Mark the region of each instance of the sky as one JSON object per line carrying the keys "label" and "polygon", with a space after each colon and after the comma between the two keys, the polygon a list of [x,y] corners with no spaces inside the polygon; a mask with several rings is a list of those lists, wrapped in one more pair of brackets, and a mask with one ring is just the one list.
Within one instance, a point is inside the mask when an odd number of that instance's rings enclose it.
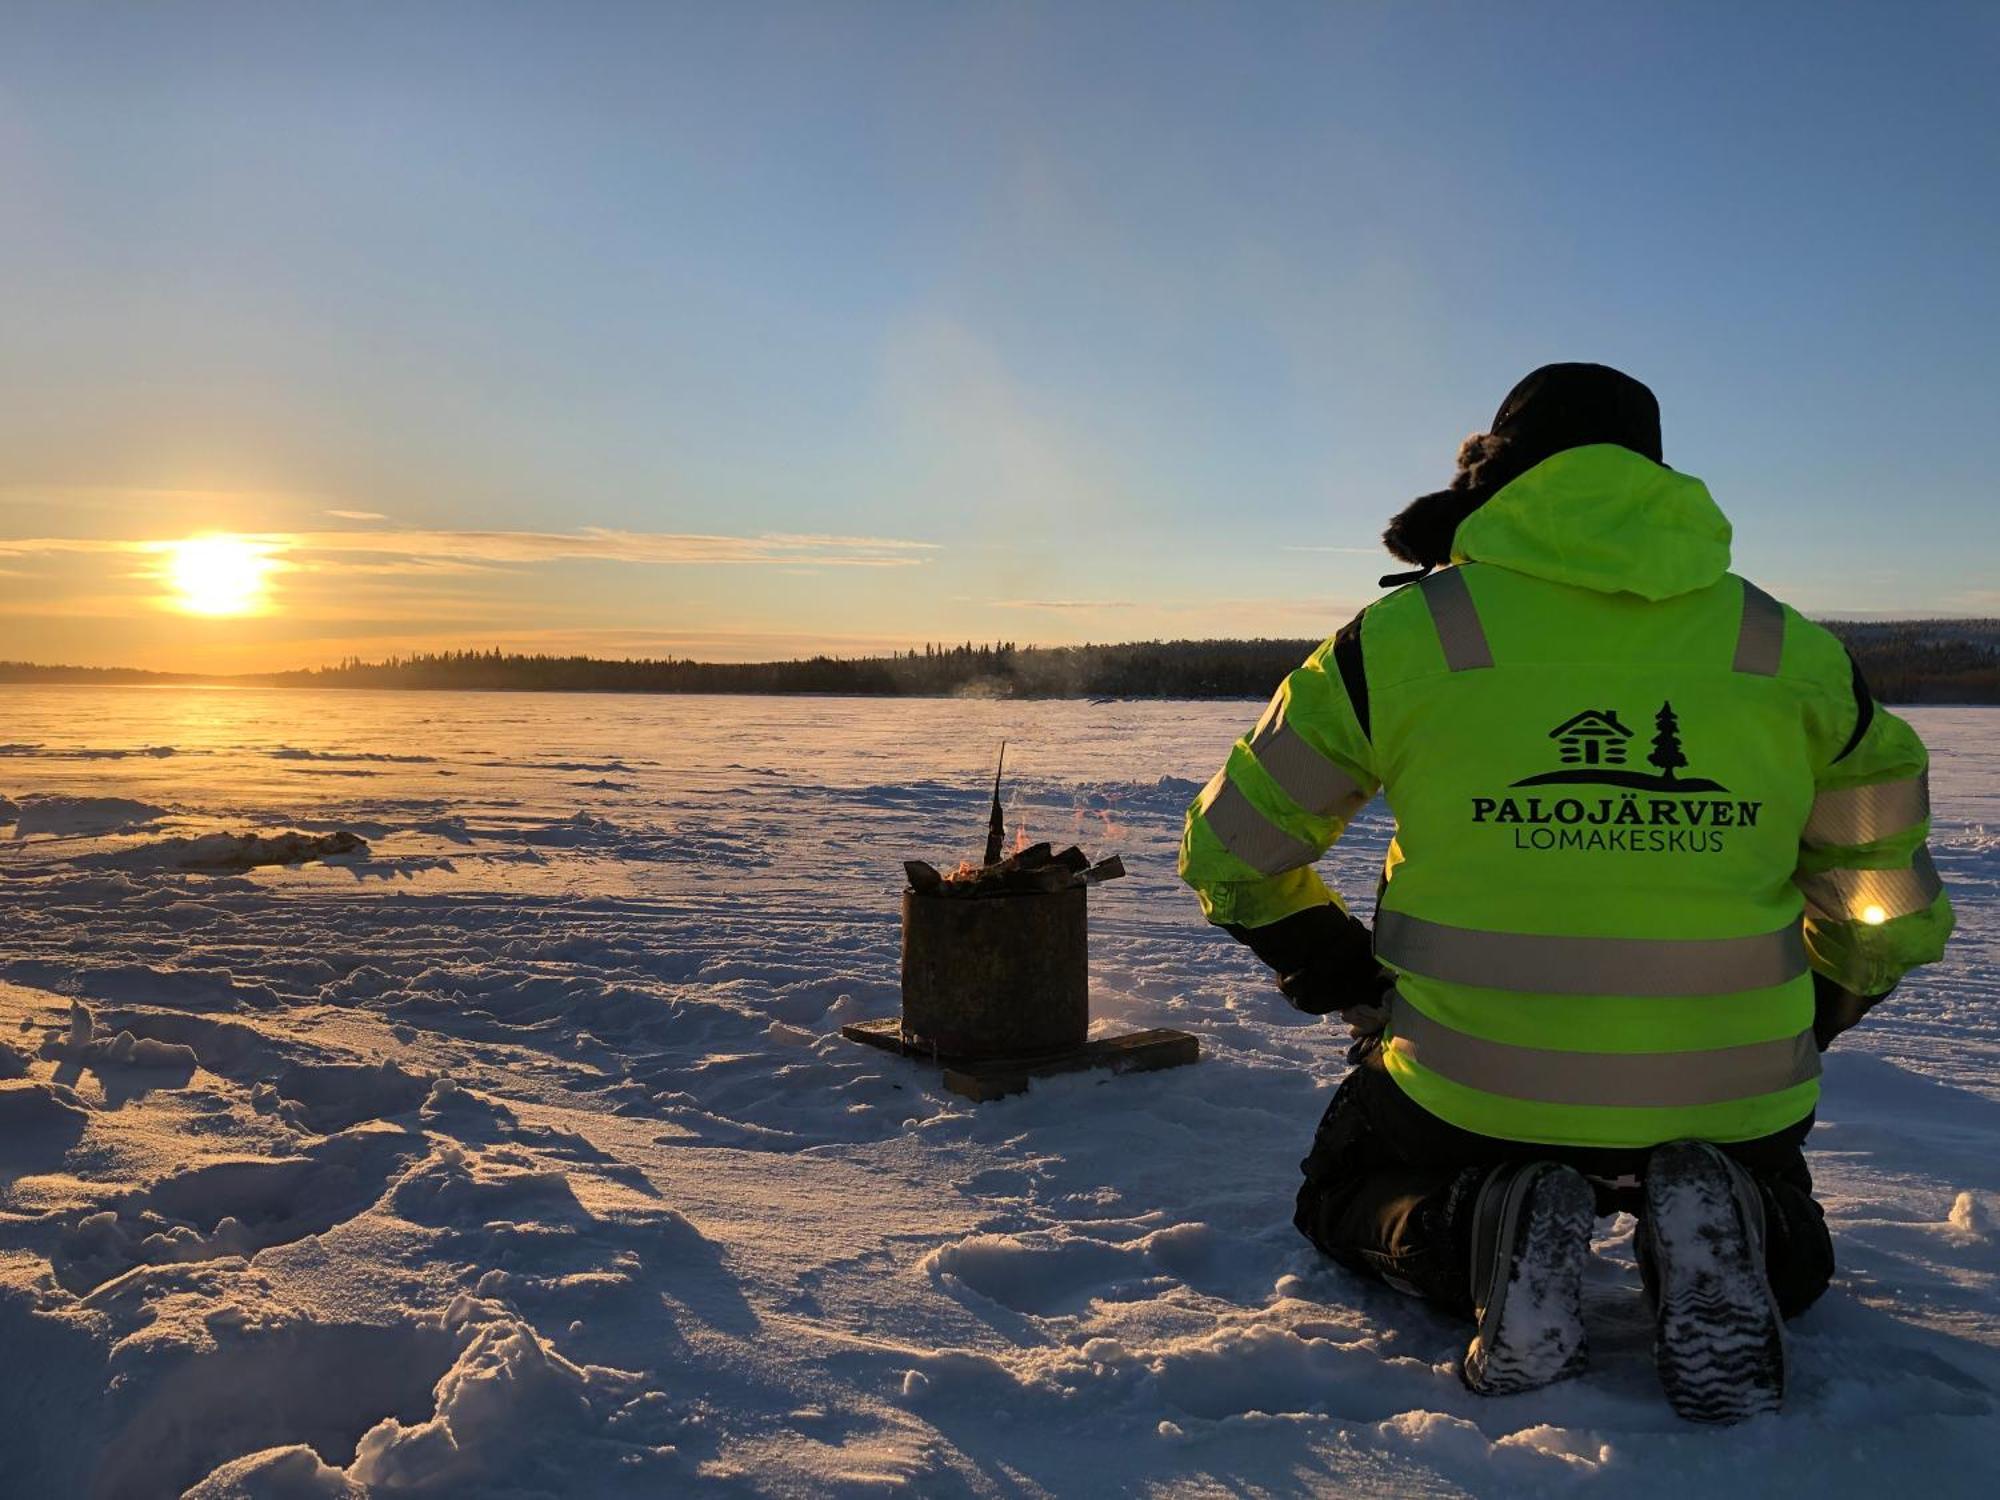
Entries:
{"label": "sky", "polygon": [[760,4],[15,4],[0,73],[0,658],[206,671],[260,670],[450,646],[738,660],[911,648],[927,641],[1328,635],[1379,592],[1381,526],[1408,498],[1447,483],[1456,446],[1529,368],[1560,358],[1617,364],[1659,393],[1668,463],[1704,478],[1736,525],[1736,567],[1813,615],[2000,614],[1990,446],[2000,381],[2000,8],[1989,4]]}

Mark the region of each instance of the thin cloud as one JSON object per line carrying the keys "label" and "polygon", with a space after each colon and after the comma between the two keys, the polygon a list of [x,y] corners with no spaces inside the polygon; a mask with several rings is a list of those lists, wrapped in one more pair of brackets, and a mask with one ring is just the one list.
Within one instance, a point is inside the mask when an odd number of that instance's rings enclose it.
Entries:
{"label": "thin cloud", "polygon": [[340,509],[329,509],[323,512],[326,515],[341,519],[367,522],[388,520],[387,514],[371,511]]}
{"label": "thin cloud", "polygon": [[[588,560],[647,565],[810,565],[818,567],[912,567],[928,562],[938,545],[903,539],[824,535],[772,534],[754,537],[628,531],[585,527],[576,532],[371,530],[245,534],[245,539],[327,571],[340,556],[385,556],[432,562],[524,564]],[[168,540],[77,538],[0,539],[0,556],[66,553],[157,554],[176,545]]]}
{"label": "thin cloud", "polygon": [[519,567],[451,558],[390,556],[381,561],[364,562],[349,560],[322,565],[309,562],[293,565],[293,570],[306,573],[323,572],[352,576],[405,577],[434,578],[448,576],[487,578],[517,573]]}
{"label": "thin cloud", "polygon": [[106,554],[146,553],[161,550],[169,544],[106,539],[72,538],[34,538],[30,539],[0,539],[0,555],[17,557],[63,553]]}
{"label": "thin cloud", "polygon": [[779,534],[754,537],[667,533],[646,533],[586,527],[574,533],[475,531],[370,531],[305,533],[270,539],[298,552],[327,554],[360,553],[495,563],[536,563],[588,560],[650,565],[798,565],[868,567],[903,567],[921,565],[936,545],[900,539]]}

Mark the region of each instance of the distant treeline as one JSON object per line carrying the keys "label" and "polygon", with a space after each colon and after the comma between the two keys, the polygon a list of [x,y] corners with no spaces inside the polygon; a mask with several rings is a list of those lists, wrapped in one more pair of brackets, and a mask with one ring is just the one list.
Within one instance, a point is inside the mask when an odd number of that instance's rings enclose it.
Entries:
{"label": "distant treeline", "polygon": [[1822,622],[1848,645],[1876,697],[1888,703],[2000,703],[2000,619],[1876,622]]}
{"label": "distant treeline", "polygon": [[383,663],[348,661],[336,667],[275,675],[268,681],[285,686],[563,690],[622,692],[1038,697],[1262,697],[1318,643],[1304,640],[1214,640],[1061,647],[1019,646],[1013,643],[934,645],[890,656],[847,658],[828,656],[768,663],[716,663],[677,659],[627,660],[456,652],[395,658]]}
{"label": "distant treeline", "polygon": [[[1319,644],[1316,640],[1184,640],[1061,647],[1019,646],[1013,643],[934,645],[888,656],[849,658],[827,656],[768,663],[714,663],[680,659],[622,660],[468,651],[400,656],[372,663],[355,659],[327,668],[220,678],[111,669],[44,667],[0,662],[0,681],[127,683],[217,682],[280,687],[663,693],[834,694],[901,696],[1260,698]],[[1889,703],[2000,703],[2000,619],[1827,623],[1852,649],[1877,697]]]}
{"label": "distant treeline", "polygon": [[234,679],[205,678],[192,674],[166,673],[127,668],[99,668],[38,664],[0,660],[0,683],[44,683],[114,685],[149,685],[230,680]]}

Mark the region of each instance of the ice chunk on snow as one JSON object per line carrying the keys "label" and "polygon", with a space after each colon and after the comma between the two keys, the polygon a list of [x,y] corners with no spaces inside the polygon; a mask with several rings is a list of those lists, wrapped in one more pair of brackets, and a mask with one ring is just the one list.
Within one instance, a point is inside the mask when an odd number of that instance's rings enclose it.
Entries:
{"label": "ice chunk on snow", "polygon": [[501,1479],[528,1445],[575,1431],[590,1420],[589,1373],[561,1356],[526,1323],[502,1319],[478,1325],[455,1363],[438,1383],[436,1413],[428,1420],[410,1427],[389,1417],[362,1436],[348,1474],[360,1483],[385,1489],[472,1485],[483,1478]]}
{"label": "ice chunk on snow", "polygon": [[198,1484],[184,1492],[181,1500],[365,1500],[367,1490],[340,1471],[325,1464],[310,1447],[299,1444],[272,1448],[237,1459],[218,1468]]}
{"label": "ice chunk on snow", "polygon": [[1948,1221],[1953,1228],[1969,1234],[1986,1235],[1990,1228],[1989,1219],[1984,1206],[1972,1191],[1959,1191],[1949,1212]]}
{"label": "ice chunk on snow", "polygon": [[151,1038],[137,1038],[129,1031],[120,1031],[116,1036],[104,1042],[100,1056],[105,1060],[131,1067],[148,1068],[194,1068],[200,1063],[195,1049],[188,1045],[165,1042]]}
{"label": "ice chunk on snow", "polygon": [[42,1049],[45,1056],[92,1064],[110,1063],[135,1068],[182,1068],[191,1070],[199,1066],[199,1056],[192,1046],[136,1036],[129,1030],[122,1030],[114,1036],[99,1036],[92,1011],[80,1001],[72,1001],[67,1031],[61,1042],[51,1041]]}

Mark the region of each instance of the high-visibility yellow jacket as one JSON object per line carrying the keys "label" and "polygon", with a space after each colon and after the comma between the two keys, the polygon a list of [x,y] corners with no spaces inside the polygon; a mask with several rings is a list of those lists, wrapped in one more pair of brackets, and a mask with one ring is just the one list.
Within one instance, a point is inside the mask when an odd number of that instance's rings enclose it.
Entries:
{"label": "high-visibility yellow jacket", "polygon": [[1502,489],[1458,528],[1453,565],[1377,601],[1286,679],[1261,720],[1189,809],[1180,866],[1212,922],[1254,929],[1335,899],[1311,866],[1379,789],[1396,817],[1374,924],[1376,956],[1396,977],[1383,1053],[1388,1073],[1421,1106],[1461,1128],[1509,1139],[1584,1146],[1643,1146],[1674,1138],[1753,1139],[1803,1119],[1819,1095],[1812,970],[1858,995],[1875,995],[1941,954],[1953,917],[1930,857],[1926,750],[1906,722],[1874,706],[1840,642],[1729,570],[1730,526],[1702,483],[1614,445],[1560,452]]}

